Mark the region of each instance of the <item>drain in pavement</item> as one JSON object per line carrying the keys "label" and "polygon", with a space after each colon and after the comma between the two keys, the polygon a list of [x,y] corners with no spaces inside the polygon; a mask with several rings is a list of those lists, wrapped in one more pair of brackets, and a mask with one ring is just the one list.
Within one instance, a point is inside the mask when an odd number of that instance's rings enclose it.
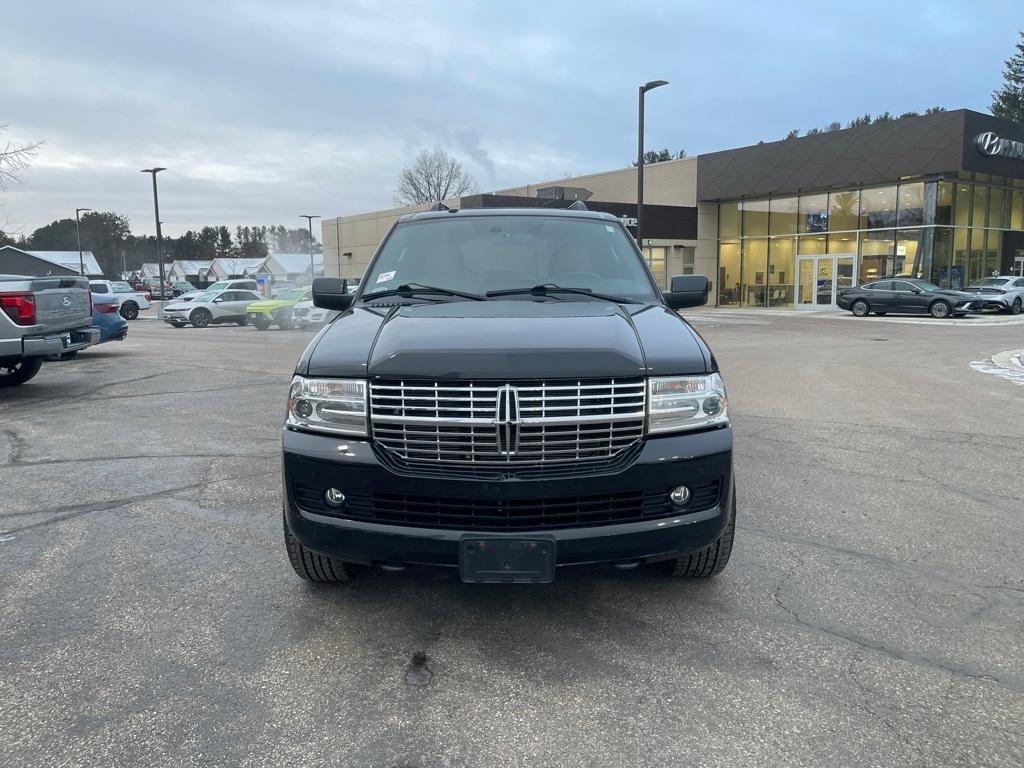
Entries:
{"label": "drain in pavement", "polygon": [[424,652],[420,651],[413,654],[410,664],[405,676],[405,683],[410,686],[423,687],[427,686],[430,682],[432,677],[432,672],[427,665],[429,658]]}

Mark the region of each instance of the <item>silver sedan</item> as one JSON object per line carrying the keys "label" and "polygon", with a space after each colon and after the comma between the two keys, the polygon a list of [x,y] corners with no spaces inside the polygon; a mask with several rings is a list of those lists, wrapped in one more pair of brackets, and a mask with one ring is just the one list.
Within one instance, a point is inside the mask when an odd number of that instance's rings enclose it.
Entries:
{"label": "silver sedan", "polygon": [[242,326],[246,325],[246,308],[252,303],[263,299],[260,295],[251,290],[228,289],[217,291],[208,291],[195,297],[190,301],[173,301],[163,308],[164,321],[179,328],[189,324],[196,328],[205,328],[211,324],[234,323]]}

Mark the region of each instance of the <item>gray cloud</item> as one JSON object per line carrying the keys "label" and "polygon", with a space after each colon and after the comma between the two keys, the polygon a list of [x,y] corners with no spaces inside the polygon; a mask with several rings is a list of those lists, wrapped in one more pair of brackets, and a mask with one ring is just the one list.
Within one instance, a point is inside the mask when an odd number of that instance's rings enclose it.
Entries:
{"label": "gray cloud", "polygon": [[307,210],[329,216],[389,206],[398,171],[422,148],[442,145],[462,158],[484,189],[628,165],[635,150],[635,87],[656,76],[672,83],[649,97],[647,145],[706,151],[782,137],[786,132],[864,113],[942,105],[985,108],[1020,25],[987,23],[1021,14],[1013,2],[989,2],[984,10],[950,0],[919,7],[867,0],[851,7],[699,2],[689,4],[570,2],[524,6],[518,3],[240,2],[229,4],[182,0],[170,5],[123,1],[71,5],[17,4],[4,11],[4,63],[0,70],[0,123],[9,122],[11,139],[47,141],[22,184],[0,197],[1,212],[29,230],[83,206],[126,213],[138,231],[153,230],[150,188],[138,169],[155,163],[169,167],[160,178],[162,212],[171,235],[208,223],[290,222]]}

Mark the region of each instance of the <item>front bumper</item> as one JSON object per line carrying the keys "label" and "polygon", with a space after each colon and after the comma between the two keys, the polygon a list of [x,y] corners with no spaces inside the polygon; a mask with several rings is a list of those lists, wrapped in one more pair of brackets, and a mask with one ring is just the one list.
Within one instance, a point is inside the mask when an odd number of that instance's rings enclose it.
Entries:
{"label": "front bumper", "polygon": [[[542,538],[555,540],[557,568],[608,563],[652,562],[678,557],[704,548],[719,538],[726,525],[733,502],[732,433],[729,427],[712,431],[648,439],[636,459],[629,466],[609,474],[551,479],[478,480],[400,475],[383,464],[366,441],[283,430],[283,469],[286,524],[299,541],[311,550],[349,562],[458,568],[460,541],[465,538]],[[674,511],[648,519],[571,527],[518,528],[511,530],[441,528],[377,522],[362,515],[360,519],[345,519],[345,512],[313,511],[298,502],[297,487],[340,488],[351,498],[371,498],[382,493],[392,497],[441,499],[455,507],[493,502],[495,509],[507,509],[528,500],[591,498],[635,490],[659,494],[679,485],[696,486],[715,478],[720,481],[720,491],[712,506]]]}

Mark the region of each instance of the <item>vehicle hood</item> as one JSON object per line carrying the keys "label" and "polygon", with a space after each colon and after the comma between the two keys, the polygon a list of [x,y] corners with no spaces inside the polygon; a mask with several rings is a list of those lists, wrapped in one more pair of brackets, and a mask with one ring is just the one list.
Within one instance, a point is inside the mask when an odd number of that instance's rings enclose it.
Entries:
{"label": "vehicle hood", "polygon": [[677,315],[661,305],[620,305],[599,301],[555,301],[495,300],[412,305],[388,308],[358,307],[343,314],[316,338],[299,363],[299,372],[315,376],[354,376],[453,379],[626,378],[646,375],[699,374],[714,370],[714,361],[700,337]]}
{"label": "vehicle hood", "polygon": [[270,311],[287,306],[293,306],[297,303],[291,300],[269,299],[255,301],[247,305],[247,311],[253,312]]}
{"label": "vehicle hood", "polygon": [[192,302],[174,301],[167,304],[164,308],[164,310],[183,309],[191,308],[197,306],[204,306],[208,304],[205,302]]}

